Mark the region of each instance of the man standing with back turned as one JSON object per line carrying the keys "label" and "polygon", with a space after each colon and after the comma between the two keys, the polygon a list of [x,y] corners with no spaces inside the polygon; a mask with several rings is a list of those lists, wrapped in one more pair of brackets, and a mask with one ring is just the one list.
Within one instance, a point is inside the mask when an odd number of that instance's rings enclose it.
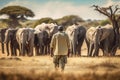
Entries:
{"label": "man standing with back turned", "polygon": [[57,71],[60,66],[62,72],[63,71],[64,71],[65,64],[67,63],[67,54],[69,57],[70,48],[70,44],[68,36],[63,30],[63,26],[58,26],[58,32],[57,33],[53,35],[51,42],[51,47],[52,51],[51,51],[54,56],[53,57],[53,62],[55,66],[55,68]]}

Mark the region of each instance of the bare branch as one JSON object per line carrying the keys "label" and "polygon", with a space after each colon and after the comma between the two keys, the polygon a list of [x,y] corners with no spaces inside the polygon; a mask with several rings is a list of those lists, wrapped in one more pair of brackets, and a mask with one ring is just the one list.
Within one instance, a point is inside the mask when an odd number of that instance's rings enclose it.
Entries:
{"label": "bare branch", "polygon": [[113,18],[114,14],[112,8],[112,6],[109,6],[109,8],[111,15],[110,13],[111,20]]}
{"label": "bare branch", "polygon": [[120,8],[118,8],[118,5],[116,5],[115,8],[114,15]]}
{"label": "bare branch", "polygon": [[100,8],[99,6],[95,5],[92,6],[95,7],[95,10],[109,17],[110,17],[110,13],[106,11],[110,8],[103,8],[105,7]]}

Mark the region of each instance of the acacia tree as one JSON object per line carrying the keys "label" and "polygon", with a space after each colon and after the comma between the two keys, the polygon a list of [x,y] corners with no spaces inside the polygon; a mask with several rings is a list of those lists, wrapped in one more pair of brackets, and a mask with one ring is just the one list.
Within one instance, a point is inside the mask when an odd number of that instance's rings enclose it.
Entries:
{"label": "acacia tree", "polygon": [[26,17],[33,17],[34,15],[34,14],[30,9],[20,6],[9,6],[2,8],[0,11],[0,15],[6,14],[7,15],[8,15],[10,20],[8,24],[10,26],[8,27],[13,27],[14,28],[19,25],[20,25],[18,21],[19,19],[24,20],[26,20]]}
{"label": "acacia tree", "polygon": [[[116,51],[118,46],[119,40],[119,23],[118,25],[120,18],[120,14],[119,16],[120,10],[120,9],[118,5],[114,5],[113,7],[113,5],[108,7],[101,7],[97,5],[93,5],[93,6],[95,9],[95,10],[104,15],[107,16],[110,21],[111,21],[115,35],[115,45],[113,47],[113,51],[117,52]],[[113,55],[115,55],[114,53]]]}

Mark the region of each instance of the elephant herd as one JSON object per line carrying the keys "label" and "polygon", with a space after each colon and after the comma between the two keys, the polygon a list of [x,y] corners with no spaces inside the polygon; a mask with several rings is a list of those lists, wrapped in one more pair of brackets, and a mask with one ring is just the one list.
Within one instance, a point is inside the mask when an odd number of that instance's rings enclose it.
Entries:
{"label": "elephant herd", "polygon": [[[43,23],[33,28],[4,28],[0,29],[0,39],[2,51],[2,53],[5,53],[4,49],[4,45],[6,45],[7,56],[9,56],[11,53],[11,56],[18,56],[16,55],[23,56],[27,55],[29,56],[33,56],[35,52],[36,57],[37,56],[42,55],[46,55],[51,53],[50,44],[52,36],[57,32],[58,32],[58,25],[51,23],[49,24]],[[74,55],[81,56],[81,48],[84,41],[84,39],[85,39],[87,46],[88,53],[87,56],[99,56],[99,48],[103,51],[103,55],[110,55],[114,56],[115,55],[115,51],[113,47],[114,47],[115,43],[115,35],[112,26],[110,25],[95,27],[91,27],[87,30],[85,27],[74,24],[73,25],[66,27],[68,28],[64,31],[68,34],[69,38],[70,46],[70,52],[72,57]]]}

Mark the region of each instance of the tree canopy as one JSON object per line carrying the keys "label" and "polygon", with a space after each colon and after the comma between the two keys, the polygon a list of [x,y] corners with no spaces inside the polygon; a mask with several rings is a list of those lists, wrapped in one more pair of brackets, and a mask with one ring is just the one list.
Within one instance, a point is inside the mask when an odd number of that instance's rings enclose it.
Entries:
{"label": "tree canopy", "polygon": [[78,22],[84,22],[84,20],[78,16],[76,15],[67,15],[69,16],[65,16],[61,18],[57,19],[56,20],[59,25],[68,26]]}
{"label": "tree canopy", "polygon": [[25,7],[19,6],[9,6],[2,8],[0,11],[0,15],[1,15],[5,14],[9,16],[9,19],[11,19],[8,23],[9,27],[13,27],[14,28],[21,25],[19,23],[18,21],[19,19],[22,20],[26,20],[26,17],[33,17],[34,15],[34,13],[29,9]]}
{"label": "tree canopy", "polygon": [[34,15],[34,14],[30,9],[20,6],[6,6],[8,7],[4,7],[4,8],[0,10],[0,14],[3,15],[1,14],[6,14],[10,16],[13,16],[13,14],[16,18],[18,16],[23,15],[27,17],[33,17]]}
{"label": "tree canopy", "polygon": [[54,19],[47,17],[46,18],[42,18],[38,20],[34,23],[33,27],[35,27],[40,24],[43,23],[56,23],[57,25],[57,23]]}

